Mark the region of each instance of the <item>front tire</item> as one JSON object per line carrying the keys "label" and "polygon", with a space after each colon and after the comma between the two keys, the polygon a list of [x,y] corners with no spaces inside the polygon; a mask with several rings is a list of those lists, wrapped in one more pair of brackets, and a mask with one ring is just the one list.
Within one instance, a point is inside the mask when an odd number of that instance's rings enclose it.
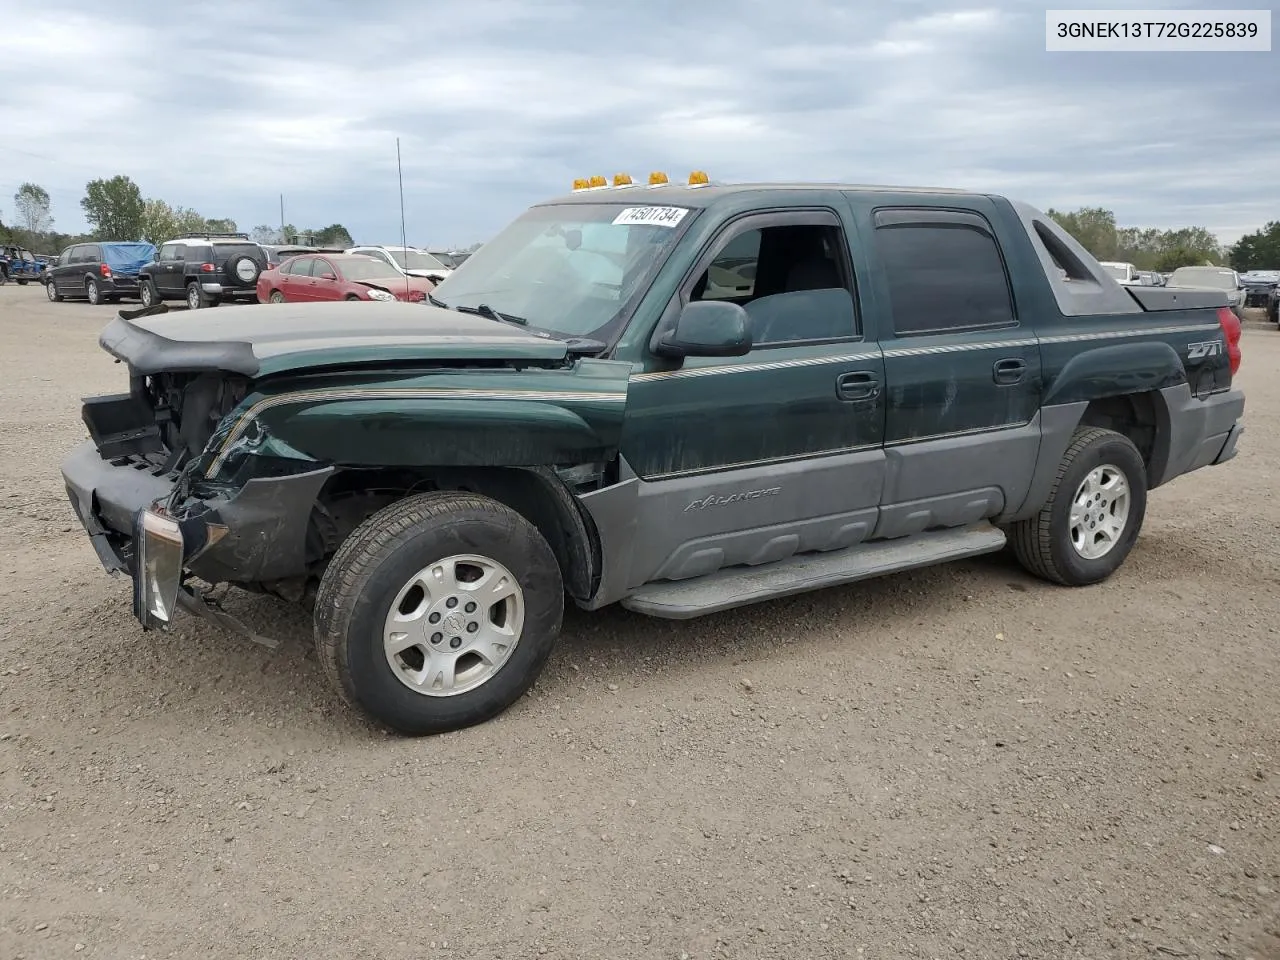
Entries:
{"label": "front tire", "polygon": [[269,295],[268,302],[274,304],[285,303],[285,298],[282,292],[278,290],[273,290]]}
{"label": "front tire", "polygon": [[158,291],[153,281],[149,279],[144,279],[141,284],[139,295],[141,303],[144,308],[149,308],[154,306],[160,302]]}
{"label": "front tire", "polygon": [[560,568],[546,540],[527,519],[495,500],[472,494],[437,492],[408,497],[367,518],[343,543],[322,577],[315,605],[316,651],[327,675],[348,703],[396,731],[413,736],[442,733],[482,723],[504,711],[527,691],[545,666],[561,627],[564,591]]}
{"label": "front tire", "polygon": [[46,295],[50,302],[62,302],[64,298],[61,294],[57,292],[56,286],[53,279],[45,280]]}
{"label": "front tire", "polygon": [[1143,524],[1147,499],[1147,473],[1141,454],[1128,438],[1114,431],[1090,427],[1078,428],[1062,460],[1047,501],[1035,517],[1013,524],[1007,531],[1017,559],[1028,572],[1043,579],[1067,586],[1084,586],[1105,580],[1119,568],[1130,552]]}

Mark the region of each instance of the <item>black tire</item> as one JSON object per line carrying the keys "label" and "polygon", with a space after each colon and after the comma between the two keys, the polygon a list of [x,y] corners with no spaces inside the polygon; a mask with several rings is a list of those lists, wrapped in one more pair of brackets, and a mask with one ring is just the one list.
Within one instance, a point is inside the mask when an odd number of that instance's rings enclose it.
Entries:
{"label": "black tire", "polygon": [[85,283],[86,298],[91,305],[97,305],[102,302],[102,298],[99,285],[93,277],[87,277]]}
{"label": "black tire", "polygon": [[148,308],[152,307],[161,302],[158,292],[158,289],[150,278],[145,278],[140,282],[139,294],[139,298],[143,307]]}
{"label": "black tire", "polygon": [[209,300],[200,289],[199,283],[195,281],[189,281],[186,286],[186,301],[188,309],[199,309],[209,305]]}
{"label": "black tire", "polygon": [[[1082,426],[1076,431],[1059,467],[1047,501],[1035,517],[1011,525],[1007,530],[1016,558],[1029,573],[1048,581],[1069,586],[1085,586],[1103,581],[1119,568],[1130,552],[1142,527],[1147,499],[1147,473],[1141,454],[1128,438],[1114,431]],[[1109,550],[1097,558],[1086,558],[1073,544],[1071,516],[1073,501],[1082,484],[1092,471],[1103,466],[1115,467],[1123,476],[1129,488],[1128,512],[1124,527]]]}
{"label": "black tire", "polygon": [[64,298],[57,290],[56,285],[52,279],[47,279],[45,283],[47,297],[50,302],[62,302]]}
{"label": "black tire", "polygon": [[347,301],[360,301],[360,297],[354,294],[350,294],[343,298]]}
{"label": "black tire", "polygon": [[[397,732],[412,735],[438,734],[467,727],[492,719],[520,698],[539,677],[561,629],[564,589],[559,566],[546,540],[524,517],[497,501],[471,493],[433,492],[409,497],[383,509],[363,522],[342,544],[324,574],[317,593],[314,615],[318,657],[327,676],[348,704]],[[523,600],[523,626],[505,661],[486,680],[463,692],[447,696],[430,695],[410,689],[395,673],[383,647],[383,629],[393,603],[417,572],[438,561],[458,555],[477,555],[502,565],[518,583]]]}
{"label": "black tire", "polygon": [[24,286],[28,284],[28,280],[23,278],[18,278],[16,281],[19,286]]}
{"label": "black tire", "polygon": [[274,304],[278,304],[287,302],[282,292],[278,290],[273,290],[269,295],[268,302]]}

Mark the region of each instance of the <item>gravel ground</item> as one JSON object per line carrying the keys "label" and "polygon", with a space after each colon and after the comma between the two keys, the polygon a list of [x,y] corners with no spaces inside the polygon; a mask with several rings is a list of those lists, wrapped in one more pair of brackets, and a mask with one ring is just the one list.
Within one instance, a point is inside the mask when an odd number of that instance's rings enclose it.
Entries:
{"label": "gravel ground", "polygon": [[128,584],[105,576],[65,500],[57,464],[80,437],[79,396],[125,389],[125,373],[95,343],[113,307],[46,303],[38,286],[0,290],[0,957],[191,958],[839,957],[843,958],[1280,957],[1280,597],[1274,558],[1280,553],[1280,377],[1280,333],[1251,324],[1243,341],[1248,430],[1234,462],[1183,478],[1153,494],[1144,534],[1126,566],[1108,583],[1085,591],[1048,587],[999,557],[962,562],[678,625],[616,611],[568,615],[564,640],[534,692],[493,723],[436,739],[402,740],[372,730],[341,707],[307,649],[308,619],[271,599],[239,597],[233,606],[285,643],[274,653],[188,620],[169,633],[142,634],[130,616]]}

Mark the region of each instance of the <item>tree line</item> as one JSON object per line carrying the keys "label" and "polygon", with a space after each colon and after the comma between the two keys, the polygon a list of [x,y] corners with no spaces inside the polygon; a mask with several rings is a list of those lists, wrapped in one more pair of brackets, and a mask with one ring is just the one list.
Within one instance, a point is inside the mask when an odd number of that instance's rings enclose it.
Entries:
{"label": "tree line", "polygon": [[[7,228],[0,217],[0,240],[16,243],[39,253],[57,253],[73,243],[95,240],[145,240],[157,246],[177,236],[200,232],[237,233],[236,221],[228,218],[206,218],[195,210],[144,197],[138,185],[127,176],[119,175],[88,182],[80,205],[93,231],[79,236],[54,232],[49,193],[36,183],[23,183],[13,197],[18,223]],[[1280,270],[1280,221],[1273,221],[1224,250],[1206,227],[1186,227],[1167,230],[1118,226],[1113,212],[1100,207],[1087,207],[1072,211],[1045,211],[1099,260],[1130,262],[1140,269],[1169,272],[1183,266],[1226,262],[1239,271],[1262,269]],[[290,243],[326,247],[348,247],[355,244],[347,229],[337,222],[326,227],[300,229],[290,223],[282,226],[257,225],[248,233],[259,243]]]}
{"label": "tree line", "polygon": [[[80,205],[91,230],[84,234],[66,234],[55,230],[49,193],[37,183],[22,183],[13,198],[17,222],[7,225],[0,216],[0,240],[20,245],[37,253],[56,254],[75,243],[95,241],[146,241],[158,246],[173,238],[194,233],[239,233],[236,221],[229,218],[209,218],[190,208],[172,205],[161,199],[144,197],[138,185],[129,176],[117,175],[88,182]],[[268,225],[255,226],[250,233],[251,237],[261,243],[304,243],[317,246],[353,246],[355,241],[343,225],[335,223],[325,227],[300,229],[288,223],[279,229]]]}
{"label": "tree line", "polygon": [[1098,260],[1133,263],[1138,269],[1170,272],[1184,266],[1227,263],[1238,271],[1265,269],[1280,270],[1280,222],[1270,222],[1262,229],[1246,235],[1225,250],[1213,234],[1204,227],[1186,227],[1166,230],[1118,226],[1113,212],[1100,207],[1087,207],[1063,213],[1051,208],[1045,213],[1055,220]]}

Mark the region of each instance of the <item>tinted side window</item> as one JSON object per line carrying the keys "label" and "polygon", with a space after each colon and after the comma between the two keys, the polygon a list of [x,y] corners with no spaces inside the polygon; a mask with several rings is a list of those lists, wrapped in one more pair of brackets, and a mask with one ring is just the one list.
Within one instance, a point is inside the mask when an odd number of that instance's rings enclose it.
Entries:
{"label": "tinted side window", "polygon": [[316,262],[314,257],[299,257],[287,263],[287,272],[292,275],[299,276],[310,276],[312,271],[312,265]]}
{"label": "tinted side window", "polygon": [[176,260],[175,254],[177,249],[177,245],[171,244],[165,244],[161,246],[157,255],[157,260],[161,261]]}
{"label": "tinted side window", "polygon": [[186,245],[185,248],[179,247],[180,251],[184,250],[183,257],[186,261],[202,263],[207,262],[212,262],[213,258],[213,252],[210,245],[202,244]]}
{"label": "tinted side window", "polygon": [[878,226],[875,235],[888,284],[894,328],[898,336],[1014,325],[1015,321],[1006,271],[994,236],[976,226],[962,222],[937,223],[910,221]]}
{"label": "tinted side window", "polygon": [[88,245],[82,249],[82,257],[87,262],[99,262],[102,258],[101,248],[96,245]]}

